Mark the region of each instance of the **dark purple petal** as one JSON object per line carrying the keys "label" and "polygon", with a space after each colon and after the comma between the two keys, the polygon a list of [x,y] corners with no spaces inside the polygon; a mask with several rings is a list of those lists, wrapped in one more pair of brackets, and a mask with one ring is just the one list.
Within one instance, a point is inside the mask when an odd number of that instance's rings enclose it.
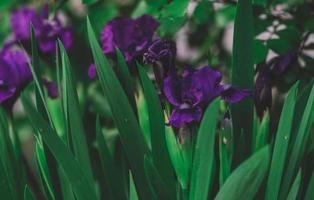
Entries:
{"label": "dark purple petal", "polygon": [[279,56],[276,57],[269,61],[267,64],[272,74],[279,76],[280,75],[284,74],[287,70],[291,68],[293,63],[297,60],[297,54],[295,50],[292,50],[287,53],[283,55]]}
{"label": "dark purple petal", "polygon": [[9,49],[5,49],[0,52],[0,104],[10,100],[15,101],[17,94],[21,90],[32,80],[32,75],[29,66],[29,57],[24,51],[18,50]]}
{"label": "dark purple petal", "polygon": [[107,23],[103,29],[101,33],[101,40],[103,52],[107,55],[115,55],[115,49],[118,48],[121,50],[124,55],[127,62],[130,62],[138,56],[144,53],[144,52],[152,40],[153,35],[159,24],[156,20],[149,16],[145,15],[135,20],[128,18],[116,18]]}
{"label": "dark purple petal", "polygon": [[198,122],[201,120],[202,114],[202,108],[198,107],[194,108],[186,109],[174,109],[169,119],[169,120],[168,124],[174,127],[179,128],[183,127],[183,126],[191,123],[192,122]]}
{"label": "dark purple petal", "polygon": [[164,79],[164,83],[163,92],[167,99],[172,105],[179,106],[183,103],[181,97],[181,78],[174,75],[170,75]]}
{"label": "dark purple petal", "polygon": [[220,72],[214,70],[209,67],[203,67],[203,68],[196,70],[191,76],[191,83],[190,88],[185,90],[185,96],[189,97],[190,99],[195,98],[193,104],[196,105],[201,103],[206,105],[210,102],[215,98],[220,95],[220,89],[219,85],[221,81],[222,77]]}
{"label": "dark purple petal", "polygon": [[96,68],[95,64],[90,64],[88,71],[88,75],[90,79],[94,79],[96,76]]}
{"label": "dark purple petal", "polygon": [[42,81],[43,85],[46,87],[49,97],[53,99],[57,98],[59,95],[57,84],[55,82],[47,80],[48,79],[43,78]]}
{"label": "dark purple petal", "polygon": [[262,118],[265,111],[271,107],[272,103],[272,95],[271,86],[268,73],[262,70],[258,73],[255,85],[255,89],[254,98],[257,115],[261,118]]}
{"label": "dark purple petal", "polygon": [[236,103],[242,101],[244,98],[252,96],[252,91],[247,89],[241,89],[237,87],[229,85],[222,85],[221,88],[222,88],[221,97],[226,101],[230,103]]}
{"label": "dark purple petal", "polygon": [[35,31],[36,36],[40,35],[41,33],[41,24],[40,17],[37,15],[35,10],[31,8],[25,7],[23,7],[13,12],[10,19],[11,27],[16,38],[16,39],[21,40],[25,40],[30,38],[30,24],[33,24]]}

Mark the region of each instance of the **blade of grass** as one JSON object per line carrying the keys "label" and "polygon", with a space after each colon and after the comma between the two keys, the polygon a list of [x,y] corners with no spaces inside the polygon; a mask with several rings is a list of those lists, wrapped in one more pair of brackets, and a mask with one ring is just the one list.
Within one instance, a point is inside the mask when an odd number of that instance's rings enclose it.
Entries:
{"label": "blade of grass", "polygon": [[10,188],[10,182],[8,178],[8,176],[5,169],[1,155],[0,156],[0,188],[1,198],[6,199],[15,199],[15,196],[12,189],[13,189],[12,186]]}
{"label": "blade of grass", "polygon": [[[253,87],[254,72],[253,51],[253,27],[252,4],[251,0],[239,0],[237,4],[235,20],[233,42],[232,69],[232,84],[236,85],[243,88],[252,89]],[[245,136],[245,144],[251,144],[252,139],[253,121],[253,101],[251,98],[247,98],[239,103],[231,105],[231,112],[235,142],[235,152],[233,166],[236,166],[249,155],[251,146],[249,145],[240,146],[237,138],[239,138],[242,131]]]}
{"label": "blade of grass", "polygon": [[279,199],[286,199],[287,196],[293,180],[296,177],[300,162],[305,150],[306,143],[309,136],[310,130],[310,128],[313,122],[314,118],[314,84],[312,83],[310,95],[307,101],[306,106],[301,119],[299,128],[298,128],[296,136],[287,166],[281,188],[280,192]]}
{"label": "blade of grass", "polygon": [[165,121],[162,108],[160,102],[159,97],[156,92],[155,88],[153,84],[149,79],[144,70],[142,66],[138,65],[137,69],[139,73],[148,109],[148,115],[150,126],[151,138],[152,150],[152,154],[154,162],[163,180],[168,186],[169,192],[175,192],[175,182],[173,170],[170,159],[169,154],[167,147],[165,135]]}
{"label": "blade of grass", "polygon": [[266,146],[254,154],[249,158],[245,161],[237,168],[234,171],[229,177],[216,196],[215,200],[237,200],[242,199],[249,200],[253,199],[261,184],[267,172],[270,158],[270,153],[269,146]]}
{"label": "blade of grass", "polygon": [[257,151],[267,144],[267,141],[269,133],[270,117],[268,113],[268,111],[264,116],[260,125],[257,132],[255,145],[254,150],[255,153]]}
{"label": "blade of grass", "polygon": [[287,96],[282,110],[278,128],[276,135],[274,147],[271,164],[268,180],[266,188],[266,192],[265,199],[268,200],[277,200],[283,174],[283,170],[285,165],[287,151],[291,133],[292,132],[291,128],[292,128],[293,119],[295,108],[297,98],[297,94],[299,83],[296,83],[290,90]]}
{"label": "blade of grass", "polygon": [[53,155],[71,183],[74,194],[75,193],[77,200],[84,200],[88,199],[95,200],[97,199],[93,182],[90,182],[90,178],[87,178],[83,168],[81,168],[81,163],[78,162],[71,153],[66,146],[51,127],[35,109],[31,103],[30,99],[29,99],[24,92],[21,97],[24,108],[29,120],[34,128],[41,136],[43,140],[47,145]]}
{"label": "blade of grass", "polygon": [[113,120],[119,131],[120,137],[130,164],[134,178],[136,187],[140,198],[145,199],[150,199],[152,195],[148,187],[148,183],[145,176],[144,169],[144,155],[150,153],[148,148],[145,142],[135,114],[132,109],[131,105],[130,105],[120,83],[119,82],[108,61],[104,55],[98,43],[91,25],[89,19],[87,19],[88,34],[91,47],[96,66],[96,68],[100,82],[104,92],[108,98],[108,100],[113,116]]}
{"label": "blade of grass", "polygon": [[90,179],[91,183],[93,179],[92,169],[90,161],[89,152],[86,139],[86,135],[84,129],[83,122],[81,116],[78,97],[77,92],[75,87],[75,83],[71,66],[68,56],[64,47],[59,40],[59,47],[61,55],[63,73],[63,88],[65,88],[66,94],[66,100],[64,101],[65,105],[64,104],[65,115],[67,116],[66,121],[69,133],[67,135],[71,137],[72,145],[74,150],[74,154],[77,159],[81,164],[82,168],[84,169],[84,173],[86,173],[86,177]]}
{"label": "blade of grass", "polygon": [[213,167],[214,157],[214,151],[215,139],[217,122],[218,110],[219,112],[220,99],[216,99],[210,104],[206,110],[204,115],[198,132],[197,137],[194,155],[194,160],[193,160],[191,177],[190,186],[190,193],[189,200],[204,200],[208,199],[209,188],[213,181],[212,171]]}

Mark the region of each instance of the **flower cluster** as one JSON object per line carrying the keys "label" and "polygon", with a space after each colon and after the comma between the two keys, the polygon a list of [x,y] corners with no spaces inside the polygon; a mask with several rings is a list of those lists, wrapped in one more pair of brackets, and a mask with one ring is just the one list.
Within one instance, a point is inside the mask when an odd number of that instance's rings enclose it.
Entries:
{"label": "flower cluster", "polygon": [[[196,70],[188,67],[180,76],[175,66],[175,59],[177,50],[175,42],[157,37],[154,38],[154,34],[159,25],[158,21],[147,15],[145,15],[137,19],[121,18],[116,18],[106,24],[101,34],[101,44],[105,55],[113,57],[118,47],[124,55],[126,60],[129,64],[139,58],[143,58],[144,64],[153,64],[156,81],[161,90],[163,95],[173,107],[173,109],[169,120],[169,124],[177,128],[184,126],[193,122],[199,122],[207,105],[216,97],[221,96],[225,101],[233,103],[241,101],[242,99],[251,95],[251,91],[247,90],[242,90],[236,87],[229,85],[225,85],[221,83],[222,77],[220,72],[214,70],[209,67],[205,67]],[[90,78],[94,78],[96,75],[95,65],[91,63],[88,73]]]}
{"label": "flower cluster", "polygon": [[297,52],[294,50],[290,50],[288,53],[274,57],[266,63],[263,63],[257,66],[257,75],[255,87],[255,103],[257,114],[261,119],[263,116],[265,111],[271,107],[272,101],[272,81],[270,81],[274,78],[280,78],[283,74],[287,72],[297,60]]}
{"label": "flower cluster", "polygon": [[49,19],[49,13],[48,8],[49,7],[45,6],[41,15],[37,14],[35,9],[27,7],[23,7],[16,10],[11,16],[10,21],[11,27],[13,31],[13,41],[9,42],[12,44],[19,42],[28,45],[31,37],[30,30],[31,23],[34,27],[36,37],[38,41],[39,46],[39,50],[43,53],[54,53],[56,46],[56,40],[59,39],[62,41],[66,49],[70,48],[72,44],[73,38],[71,29],[65,27],[58,13],[53,19]]}

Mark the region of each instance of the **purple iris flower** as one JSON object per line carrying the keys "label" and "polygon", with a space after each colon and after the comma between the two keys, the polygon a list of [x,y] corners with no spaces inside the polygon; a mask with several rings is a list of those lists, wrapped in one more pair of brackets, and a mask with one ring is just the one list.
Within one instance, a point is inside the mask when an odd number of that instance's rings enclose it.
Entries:
{"label": "purple iris flower", "polygon": [[116,47],[120,49],[124,55],[127,62],[129,62],[133,60],[137,57],[142,55],[146,50],[151,43],[156,30],[159,26],[159,22],[152,17],[148,15],[144,15],[141,17],[136,19],[124,18],[119,17],[112,20],[106,24],[101,33],[101,42],[103,51],[107,55],[114,55],[116,51]]}
{"label": "purple iris flower", "polygon": [[[32,81],[32,74],[29,65],[30,59],[26,52],[19,49],[9,48],[5,48],[0,53],[0,104],[3,104],[9,107],[13,105],[15,101],[18,97],[20,92]],[[42,79],[43,83],[48,91],[48,95],[52,98],[57,98],[58,94],[57,86],[52,82],[46,79]]]}
{"label": "purple iris flower", "polygon": [[242,90],[236,87],[228,85],[221,84],[222,77],[220,72],[214,70],[207,66],[196,70],[190,68],[185,70],[182,75],[170,74],[164,79],[164,83],[163,92],[170,104],[172,104],[174,107],[169,120],[169,124],[177,128],[183,127],[183,126],[193,122],[198,122],[201,120],[204,110],[209,103],[217,97],[220,96],[226,101],[231,103],[235,103],[240,101],[246,97],[251,96],[251,90]]}
{"label": "purple iris flower", "polygon": [[48,16],[49,14],[47,5],[46,7],[45,5],[42,15],[38,15],[35,9],[27,7],[23,7],[18,9],[12,14],[10,19],[11,27],[13,31],[14,35],[14,40],[17,42],[21,42],[28,45],[31,38],[30,31],[30,24],[33,24],[35,31],[35,35],[38,41],[39,45],[39,50],[43,53],[55,53],[55,44],[57,39],[60,39],[63,43],[66,49],[69,49],[72,45],[73,39],[73,35],[71,29],[65,27],[60,18],[58,14],[52,19],[49,19]]}

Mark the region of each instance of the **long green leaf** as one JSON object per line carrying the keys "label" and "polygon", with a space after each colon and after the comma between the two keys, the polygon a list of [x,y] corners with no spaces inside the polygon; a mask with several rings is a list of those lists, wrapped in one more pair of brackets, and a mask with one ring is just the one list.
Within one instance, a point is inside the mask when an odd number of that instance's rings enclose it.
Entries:
{"label": "long green leaf", "polygon": [[314,188],[313,190],[314,186],[314,170],[311,176],[310,181],[308,185],[304,200],[313,200],[314,198]]}
{"label": "long green leaf", "polygon": [[287,96],[282,110],[275,141],[273,153],[270,170],[267,184],[266,189],[266,193],[265,200],[276,200],[278,196],[279,191],[283,173],[289,141],[292,130],[291,131],[292,126],[295,107],[296,102],[297,98],[297,93],[299,84],[297,82],[290,90]]}
{"label": "long green leaf", "polygon": [[[253,27],[252,4],[251,0],[239,0],[237,5],[234,30],[233,43],[232,68],[232,83],[242,88],[253,89],[254,74],[253,51]],[[231,111],[233,126],[235,142],[235,156],[234,166],[235,166],[249,155],[250,149],[250,145],[246,145],[242,148],[236,138],[240,138],[241,133],[243,132],[246,144],[251,144],[252,139],[253,121],[253,99],[247,98],[239,103],[231,105]]]}
{"label": "long green leaf", "polygon": [[165,133],[165,121],[162,108],[160,102],[159,97],[157,94],[153,84],[149,79],[141,65],[138,65],[138,71],[140,76],[145,97],[147,103],[148,111],[148,115],[149,119],[151,136],[152,152],[153,159],[156,166],[163,180],[168,185],[169,191],[171,188],[173,193],[175,190],[175,182],[173,174],[173,170],[170,159],[167,147]]}
{"label": "long green leaf", "polygon": [[200,200],[204,200],[208,199],[209,188],[213,180],[212,173],[214,158],[214,151],[215,139],[217,122],[218,110],[219,112],[220,99],[217,99],[209,105],[207,108],[201,123],[199,130],[197,134],[197,138],[194,155],[190,185],[190,200],[194,200],[195,199]]}
{"label": "long green leaf", "polygon": [[109,189],[109,195],[110,195],[112,199],[121,199],[119,200],[127,199],[127,195],[126,191],[123,190],[123,180],[121,171],[117,171],[119,170],[118,166],[116,166],[113,160],[114,159],[109,150],[109,148],[104,139],[104,137],[102,133],[100,124],[98,116],[96,123],[96,131],[97,145],[103,171],[106,180],[105,180]]}
{"label": "long green leaf", "polygon": [[149,181],[150,187],[153,192],[154,190],[155,198],[155,199],[159,199],[168,200],[176,199],[176,193],[168,189],[169,185],[164,182],[159,172],[151,159],[147,156],[146,155],[144,159],[145,173]]}
{"label": "long green leaf", "polygon": [[309,135],[310,131],[310,128],[313,122],[314,118],[314,85],[312,82],[311,84],[311,90],[310,95],[307,101],[300,123],[300,125],[296,133],[296,138],[294,143],[293,146],[287,166],[281,188],[279,199],[286,199],[288,193],[293,181],[297,174],[297,170],[298,170],[301,159],[303,156]]}
{"label": "long green leaf", "polygon": [[287,197],[287,200],[296,200],[299,189],[300,188],[301,180],[302,176],[301,178],[301,169],[300,169],[297,176],[294,181],[292,186]]}
{"label": "long green leaf", "polygon": [[77,159],[80,163],[86,174],[87,178],[89,178],[92,183],[93,179],[92,169],[90,161],[89,152],[86,140],[86,135],[84,129],[83,122],[79,108],[79,104],[78,97],[76,89],[70,62],[68,56],[64,47],[59,40],[59,46],[61,55],[63,74],[63,87],[67,93],[66,94],[66,100],[64,100],[65,105],[63,105],[66,117],[67,115],[66,121],[66,125],[68,128],[69,133],[67,135],[71,137],[72,145],[74,150],[74,154]]}
{"label": "long green leaf", "polygon": [[81,168],[81,163],[78,162],[66,146],[51,127],[35,109],[31,103],[30,99],[25,95],[27,94],[22,94],[22,102],[27,115],[29,120],[34,128],[41,136],[44,142],[45,142],[60,166],[71,183],[74,194],[75,193],[77,200],[84,200],[88,199],[95,200],[97,199],[95,190],[94,183],[90,182],[89,178],[87,178],[83,168]]}
{"label": "long green leaf", "polygon": [[44,150],[42,145],[41,144],[37,138],[35,145],[35,152],[37,160],[37,162],[41,177],[46,193],[46,196],[50,199],[55,199],[53,188],[50,175],[48,169],[47,163]]}
{"label": "long green leaf", "polygon": [[136,187],[140,198],[145,199],[150,199],[152,195],[148,187],[148,184],[145,176],[144,169],[144,155],[150,153],[148,148],[145,142],[138,122],[129,102],[128,101],[123,89],[111,67],[109,62],[104,55],[98,43],[91,25],[89,20],[87,20],[88,34],[91,47],[94,58],[99,79],[104,92],[108,98],[108,100],[113,116],[113,120],[119,131],[120,137],[123,145],[131,167],[135,182]]}
{"label": "long green leaf", "polygon": [[270,154],[269,147],[267,146],[255,153],[249,158],[245,161],[236,169],[234,171],[228,178],[225,183],[216,196],[215,200],[238,200],[242,199],[249,200],[253,199],[261,184],[267,172],[270,158]]}
{"label": "long green leaf", "polygon": [[15,194],[14,196],[12,189],[11,187],[10,189],[10,182],[7,175],[6,171],[4,167],[3,162],[1,155],[0,156],[0,188],[1,198],[6,199],[14,199]]}
{"label": "long green leaf", "polygon": [[27,185],[26,184],[24,191],[24,200],[35,200],[35,199],[32,193]]}

